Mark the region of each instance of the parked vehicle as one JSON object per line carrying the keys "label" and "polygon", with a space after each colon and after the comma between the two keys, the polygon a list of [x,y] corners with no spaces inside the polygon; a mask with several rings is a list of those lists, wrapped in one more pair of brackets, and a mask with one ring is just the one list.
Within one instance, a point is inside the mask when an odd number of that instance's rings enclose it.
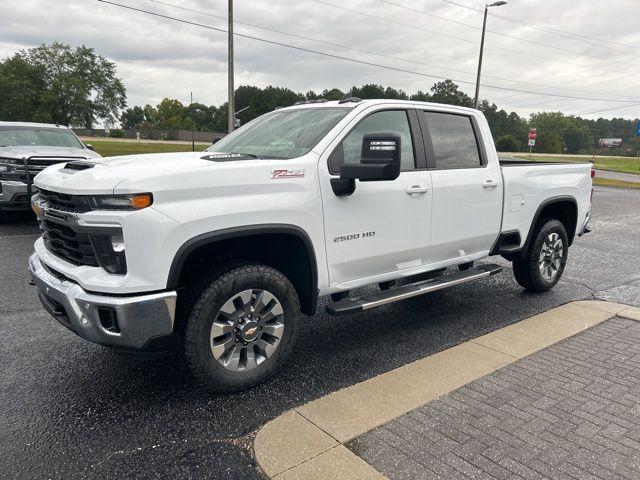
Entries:
{"label": "parked vehicle", "polygon": [[9,211],[30,211],[30,199],[33,188],[33,178],[41,171],[48,166],[75,159],[87,159],[100,158],[99,154],[93,151],[91,145],[84,145],[69,127],[47,124],[19,122],[0,122],[0,221]]}
{"label": "parked vehicle", "polygon": [[[270,378],[292,352],[300,314],[314,315],[319,296],[332,296],[326,310],[333,315],[349,314],[497,274],[501,266],[475,262],[496,254],[511,260],[517,282],[529,291],[549,291],[561,278],[574,237],[588,231],[592,188],[591,164],[500,164],[486,120],[480,111],[455,106],[401,101],[363,101],[351,98],[339,102],[307,103],[281,109],[259,117],[203,152],[131,156],[88,161],[71,161],[47,168],[35,178],[39,193],[33,200],[44,233],[28,263],[43,305],[61,323],[89,341],[123,350],[158,351],[175,341],[194,375],[217,392],[249,387]],[[358,298],[349,293],[355,288],[378,283],[381,291]],[[423,274],[447,267],[458,267],[454,273],[425,280]]]}

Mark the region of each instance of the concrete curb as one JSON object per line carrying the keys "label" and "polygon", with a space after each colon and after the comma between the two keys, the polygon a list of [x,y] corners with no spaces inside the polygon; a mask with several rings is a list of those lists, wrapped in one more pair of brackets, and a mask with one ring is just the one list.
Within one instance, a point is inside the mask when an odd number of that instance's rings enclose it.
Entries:
{"label": "concrete curb", "polygon": [[511,363],[616,316],[640,321],[640,309],[621,304],[601,301],[577,301],[553,309],[385,373],[295,408],[267,423],[258,431],[254,444],[256,460],[261,470],[268,477],[280,480],[337,478],[344,479],[381,479],[386,478],[348,449],[343,444],[428,402]]}

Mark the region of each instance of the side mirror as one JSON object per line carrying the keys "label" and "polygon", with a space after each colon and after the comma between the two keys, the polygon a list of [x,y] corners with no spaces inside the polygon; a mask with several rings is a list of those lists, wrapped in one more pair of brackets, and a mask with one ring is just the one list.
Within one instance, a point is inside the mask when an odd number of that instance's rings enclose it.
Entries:
{"label": "side mirror", "polygon": [[212,140],[212,145],[217,143],[217,142],[221,140],[222,139],[217,137]]}
{"label": "side mirror", "polygon": [[351,195],[355,190],[355,179],[365,182],[370,181],[392,181],[399,177],[401,169],[401,137],[396,133],[376,133],[372,134],[366,134],[363,138],[360,164],[343,165],[340,170],[340,178],[332,178],[331,182],[334,193],[338,196],[344,196]]}
{"label": "side mirror", "polygon": [[94,146],[91,144],[85,144],[85,147],[90,150],[93,151],[95,151]]}
{"label": "side mirror", "polygon": [[399,135],[394,133],[378,133],[374,134],[366,134],[363,138],[361,156],[361,162],[358,164],[342,165],[340,173],[340,178],[358,179],[361,181],[389,181],[397,179],[400,173],[400,169],[401,139]]}

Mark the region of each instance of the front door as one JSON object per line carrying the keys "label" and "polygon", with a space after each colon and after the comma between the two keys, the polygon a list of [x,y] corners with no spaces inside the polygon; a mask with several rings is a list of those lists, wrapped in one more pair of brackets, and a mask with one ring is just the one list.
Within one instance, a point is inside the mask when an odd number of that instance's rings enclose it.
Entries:
{"label": "front door", "polygon": [[[429,171],[416,168],[424,158],[424,148],[415,111],[404,109],[385,109],[364,111],[352,124],[350,131],[320,159],[321,189],[323,199],[327,258],[331,286],[334,291],[383,280],[384,275],[397,276],[398,270],[418,269],[425,261],[429,238],[431,203],[431,185]],[[342,163],[360,163],[363,135],[371,133],[395,133],[400,135],[402,172],[397,180],[362,182],[356,180],[356,187],[353,195],[340,197],[334,193],[329,178],[337,177]]]}

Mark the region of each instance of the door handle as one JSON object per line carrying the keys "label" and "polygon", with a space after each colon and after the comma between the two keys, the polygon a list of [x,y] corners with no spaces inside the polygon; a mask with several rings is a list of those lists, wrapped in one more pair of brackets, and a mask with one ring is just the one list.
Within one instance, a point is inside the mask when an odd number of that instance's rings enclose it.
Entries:
{"label": "door handle", "polygon": [[414,186],[407,188],[406,193],[410,195],[423,194],[428,192],[429,188],[425,186],[414,185]]}
{"label": "door handle", "polygon": [[496,188],[498,187],[498,183],[492,180],[486,180],[482,185],[483,188],[487,189],[492,188]]}

